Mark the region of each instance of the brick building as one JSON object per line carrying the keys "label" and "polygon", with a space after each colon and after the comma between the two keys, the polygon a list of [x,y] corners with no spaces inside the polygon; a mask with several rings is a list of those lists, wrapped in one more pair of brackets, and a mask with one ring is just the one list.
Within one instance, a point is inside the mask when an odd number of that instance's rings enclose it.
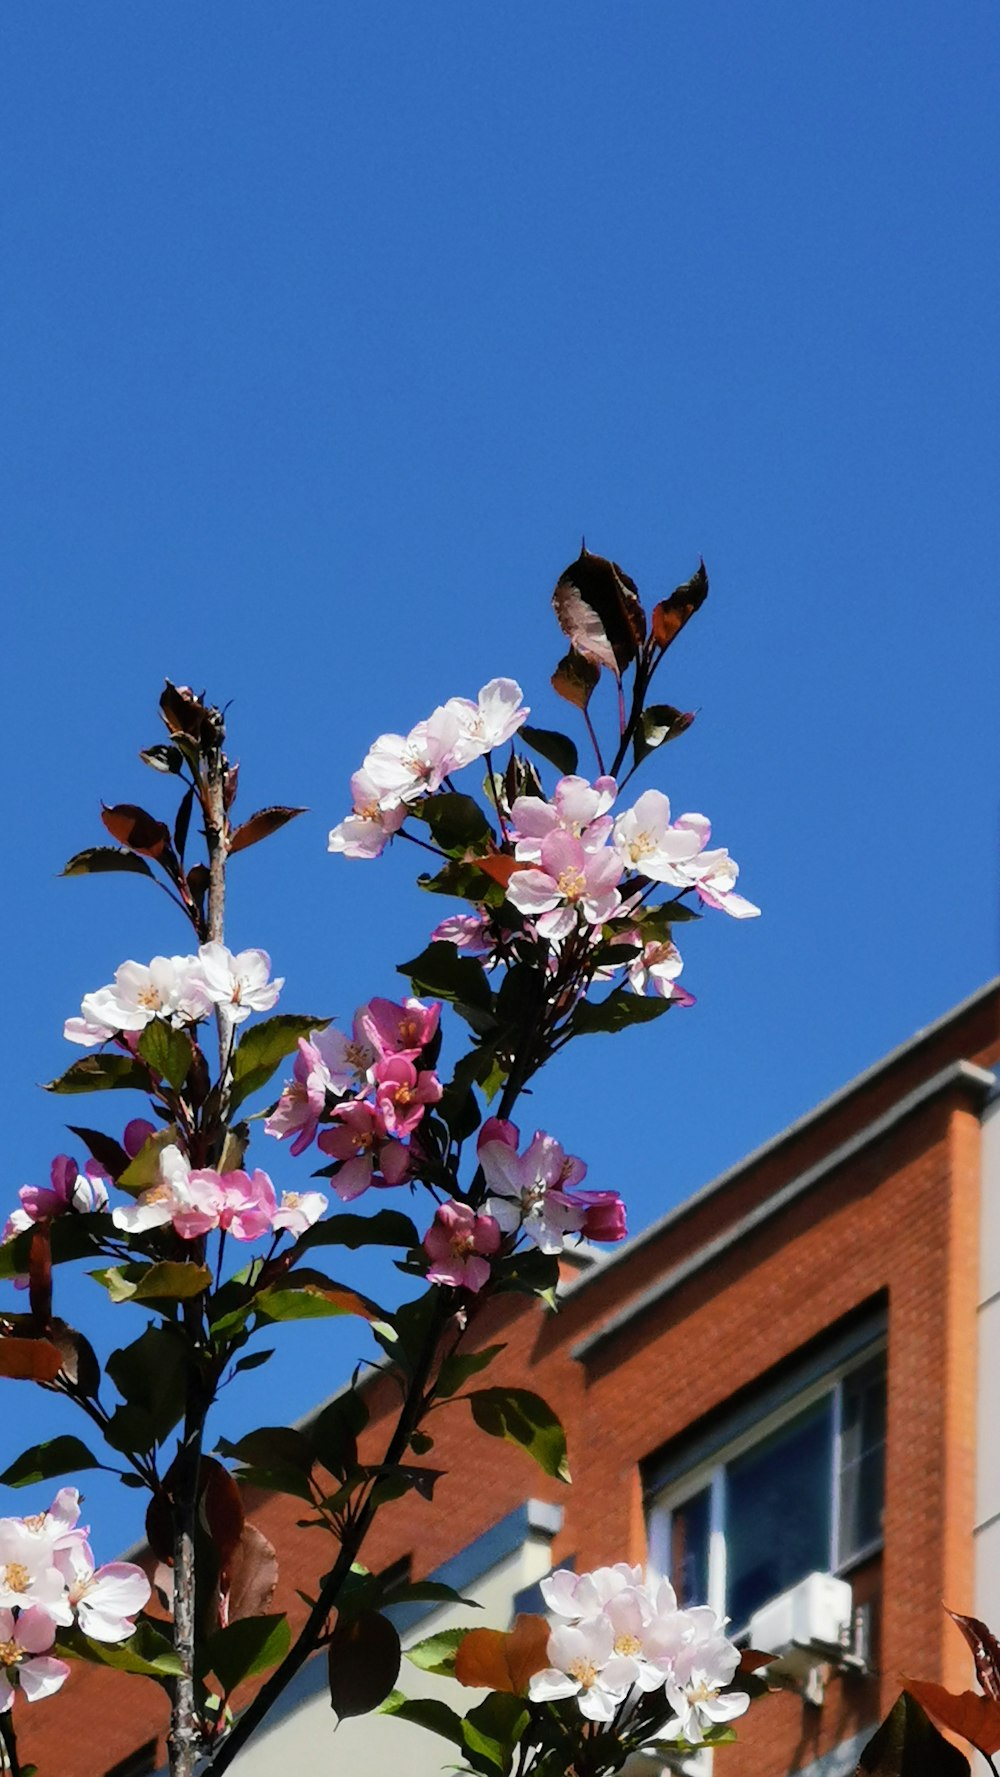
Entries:
{"label": "brick building", "polygon": [[[568,1433],[574,1487],[546,1481],[520,1452],[481,1435],[460,1406],[439,1414],[434,1461],[448,1471],[430,1506],[411,1496],[383,1513],[364,1555],[373,1568],[408,1560],[414,1576],[438,1575],[483,1599],[479,1620],[500,1625],[552,1565],[651,1560],[691,1602],[708,1597],[743,1630],[759,1608],[817,1570],[848,1580],[864,1670],[831,1671],[820,1702],[788,1690],[757,1705],[740,1725],[740,1748],[715,1754],[716,1770],[746,1777],[843,1777],[908,1674],[967,1688],[969,1654],[941,1605],[1000,1620],[1000,1447],[988,1359],[1000,1329],[1000,1106],[993,1069],[1000,1063],[1000,983],[994,981],[610,1256],[568,1267],[558,1316],[511,1297],[492,1304],[482,1342],[507,1341],[489,1380],[529,1381],[558,1411]],[[163,1696],[151,1682],[80,1668],[57,1703],[19,1711],[24,1757],[37,1759],[43,1777],[136,1777],[162,1767]],[[446,1744],[384,1717],[344,1724],[333,1737],[320,1660],[300,1674],[267,1728],[234,1767],[244,1777],[286,1768],[301,1777],[344,1771],[429,1777],[449,1761]],[[253,1514],[282,1557],[279,1603],[298,1622],[316,1551],[294,1499],[259,1497]],[[394,1400],[384,1378],[370,1385],[372,1454]],[[405,1665],[401,1681],[413,1694],[445,1685]],[[454,1611],[408,1624],[411,1636],[427,1634]]]}

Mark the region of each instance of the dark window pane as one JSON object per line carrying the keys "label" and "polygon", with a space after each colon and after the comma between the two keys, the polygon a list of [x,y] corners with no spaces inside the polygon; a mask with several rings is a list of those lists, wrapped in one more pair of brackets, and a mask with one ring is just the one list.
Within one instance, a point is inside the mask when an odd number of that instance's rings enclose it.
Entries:
{"label": "dark window pane", "polygon": [[842,1399],[839,1561],[843,1562],[881,1538],[884,1491],[884,1467],[886,1402],[884,1353],[844,1379]]}
{"label": "dark window pane", "polygon": [[828,1396],[726,1467],[727,1609],[736,1632],[743,1628],[755,1610],[811,1572],[827,1570],[830,1558],[832,1447],[832,1396]]}
{"label": "dark window pane", "polygon": [[708,1576],[710,1513],[710,1488],[705,1489],[671,1512],[670,1576],[681,1606],[706,1603],[708,1598]]}

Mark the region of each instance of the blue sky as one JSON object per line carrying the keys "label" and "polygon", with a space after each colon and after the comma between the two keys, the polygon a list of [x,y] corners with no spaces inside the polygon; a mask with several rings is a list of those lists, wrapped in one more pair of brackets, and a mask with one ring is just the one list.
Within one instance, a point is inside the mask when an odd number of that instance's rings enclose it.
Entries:
{"label": "blue sky", "polygon": [[[996,738],[998,18],[991,5],[644,4],[364,5],[73,6],[8,8],[2,24],[3,243],[6,832],[6,1192],[44,1178],[65,1110],[35,1087],[68,1062],[60,1023],[121,959],[187,946],[168,904],[134,881],[58,881],[63,859],[99,837],[98,802],[158,797],[163,785],[139,764],[164,673],[228,701],[244,811],[275,800],[309,804],[297,826],[233,863],[231,939],[271,949],[289,1008],[348,1015],[361,998],[394,990],[393,964],[417,950],[440,906],[417,892],[402,848],[373,867],[326,857],[325,833],[346,807],[346,780],[371,739],[500,672],[518,677],[541,724],[563,719],[547,681],[560,649],[548,594],[581,537],[629,569],[651,604],[706,557],[713,591],[664,669],[662,694],[700,717],[647,775],[681,807],[708,812],[765,916],[750,926],[711,916],[685,936],[685,978],[699,1005],[645,1031],[581,1046],[538,1087],[536,1117],[590,1163],[592,1184],[623,1189],[637,1229],[993,974],[998,967]],[[348,1370],[355,1333],[299,1336],[225,1408],[228,1429],[304,1409]],[[20,1394],[2,1436],[9,1455],[56,1422],[47,1399]],[[138,1334],[138,1310],[101,1315],[102,1348]],[[69,1287],[64,1311],[92,1315],[94,1285]],[[73,1105],[115,1128],[122,1100]],[[276,1178],[288,1185],[305,1167],[268,1147]]]}

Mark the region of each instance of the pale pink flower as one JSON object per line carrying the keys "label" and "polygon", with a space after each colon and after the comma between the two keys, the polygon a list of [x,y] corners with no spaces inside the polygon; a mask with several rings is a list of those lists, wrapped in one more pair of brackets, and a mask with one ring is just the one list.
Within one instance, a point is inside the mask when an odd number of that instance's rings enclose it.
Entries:
{"label": "pale pink flower", "polygon": [[91,1047],[107,1042],[113,1033],[103,1024],[79,1015],[65,1019],[63,1029],[64,1039],[85,1047]]}
{"label": "pale pink flower", "polygon": [[257,1170],[251,1175],[239,1170],[221,1174],[211,1169],[196,1169],[188,1177],[189,1206],[175,1212],[172,1218],[175,1230],[183,1239],[193,1239],[217,1229],[240,1241],[254,1240],[269,1232],[276,1207],[275,1193],[271,1179],[264,1171]]}
{"label": "pale pink flower", "polygon": [[608,812],[617,794],[617,784],[612,777],[600,777],[591,784],[581,776],[564,776],[556,786],[551,803],[533,795],[516,798],[511,809],[511,818],[514,826],[515,854],[519,860],[540,861],[542,843],[551,833],[562,830],[582,843],[585,850],[594,850],[604,846],[614,824]]}
{"label": "pale pink flower", "polygon": [[368,1102],[356,1101],[338,1108],[333,1126],[319,1136],[317,1146],[332,1158],[343,1163],[331,1182],[342,1201],[351,1201],[370,1187],[394,1186],[404,1182],[409,1167],[409,1154],[406,1145],[389,1137],[382,1114]]}
{"label": "pale pink flower", "polygon": [[540,1587],[545,1604],[551,1613],[573,1621],[598,1614],[611,1599],[627,1589],[634,1589],[643,1583],[643,1575],[641,1566],[618,1563],[579,1574],[570,1569],[557,1569],[540,1582]]}
{"label": "pale pink flower", "polygon": [[31,1607],[22,1610],[16,1620],[11,1609],[0,1607],[0,1714],[10,1709],[13,1699],[15,1679],[29,1703],[55,1694],[69,1675],[69,1665],[58,1659],[44,1656],[55,1640],[54,1623],[42,1608]]}
{"label": "pale pink flower", "polygon": [[279,1206],[272,1216],[271,1225],[275,1232],[282,1230],[299,1237],[322,1216],[329,1206],[327,1197],[319,1191],[303,1192],[283,1192]]}
{"label": "pale pink flower", "polygon": [[370,1083],[378,1054],[365,1025],[366,1006],[361,1006],[355,1012],[350,1036],[331,1026],[322,1031],[312,1031],[309,1041],[327,1072],[329,1089],[336,1094],[363,1091]]}
{"label": "pale pink flower", "polygon": [[560,830],[551,833],[541,842],[541,867],[514,872],[506,889],[509,901],[533,921],[540,936],[559,943],[576,928],[578,911],[590,925],[601,925],[614,914],[622,902],[617,886],[624,871],[620,858],[607,848],[592,852],[585,850],[581,841]]}
{"label": "pale pink flower", "polygon": [[141,1193],[134,1203],[114,1208],[111,1216],[115,1226],[130,1234],[145,1233],[174,1222],[193,1208],[190,1186],[191,1169],[187,1159],[174,1143],[163,1148],[159,1157],[157,1182]]}
{"label": "pale pink flower", "polygon": [[77,1488],[68,1486],[59,1489],[49,1508],[44,1512],[17,1520],[23,1527],[29,1538],[33,1539],[39,1549],[44,1545],[52,1559],[61,1551],[87,1541],[87,1528],[79,1525],[80,1509],[80,1496]]}
{"label": "pale pink flower", "polygon": [[73,1619],[65,1610],[65,1589],[62,1578],[55,1564],[54,1548],[49,1538],[32,1533],[23,1520],[15,1518],[0,1519],[0,1608],[25,1608],[34,1605],[44,1608],[53,1621],[67,1623]]}
{"label": "pale pink flower", "polygon": [[116,1643],[128,1638],[135,1630],[134,1616],[148,1603],[152,1588],[144,1570],[129,1562],[113,1562],[95,1569],[92,1552],[86,1542],[76,1545],[57,1557],[67,1590],[68,1603],[75,1612],[83,1633],[102,1643]]}
{"label": "pale pink flower", "polygon": [[[683,968],[683,963],[679,952],[670,940],[652,940],[642,945],[640,954],[629,961],[625,970],[632,990],[642,995],[650,984],[657,995],[683,1006],[695,1004],[694,996],[681,986],[677,979]],[[637,931],[633,937],[641,944],[641,934]]]}
{"label": "pale pink flower", "polygon": [[447,942],[471,956],[486,956],[493,950],[490,917],[484,912],[474,914],[450,916],[441,922],[430,934],[431,942]]}
{"label": "pale pink flower", "polygon": [[285,978],[270,980],[271,960],[267,952],[260,949],[248,949],[234,955],[224,944],[214,941],[200,946],[198,956],[204,991],[211,1004],[228,1006],[234,1023],[241,1023],[254,1011],[268,1011],[276,1004]]}
{"label": "pale pink flower", "polygon": [[463,767],[503,744],[512,737],[527,719],[530,712],[523,704],[521,687],[511,679],[495,678],[481,688],[476,703],[464,698],[450,698],[443,708],[457,719],[458,735],[453,748],[456,767]]}
{"label": "pale pink flower", "polygon": [[408,810],[404,802],[382,807],[379,790],[367,771],[360,769],[351,778],[353,812],[330,831],[327,850],[353,858],[377,858],[405,821]]}
{"label": "pale pink flower", "polygon": [[437,1032],[440,1018],[440,1003],[434,1002],[426,1006],[417,998],[409,998],[402,1004],[376,997],[358,1012],[361,1026],[380,1060],[398,1056],[415,1059]]}
{"label": "pale pink flower", "polygon": [[632,809],[620,814],[614,824],[614,847],[623,864],[649,880],[663,882],[682,888],[689,885],[689,879],[681,873],[680,867],[689,863],[702,851],[710,835],[710,827],[705,817],[697,814],[685,814],[672,824],[669,799],[660,791],[651,789],[641,795]]}
{"label": "pale pink flower", "polygon": [[437,790],[448,774],[458,763],[458,748],[462,733],[456,712],[440,705],[429,718],[416,724],[406,736],[392,733],[380,735],[365,758],[363,768],[377,795],[382,809],[411,803]]}
{"label": "pale pink flower", "polygon": [[438,1207],[434,1221],[424,1237],[423,1246],[431,1262],[426,1275],[430,1282],[479,1291],[490,1278],[489,1256],[497,1251],[501,1243],[501,1231],[495,1219],[487,1214],[476,1214],[468,1204],[453,1200]]}
{"label": "pale pink flower", "polygon": [[545,1254],[561,1252],[568,1234],[582,1232],[586,1208],[570,1196],[566,1188],[579,1182],[586,1174],[586,1166],[577,1158],[566,1155],[558,1141],[543,1132],[537,1132],[521,1156],[517,1151],[518,1134],[513,1125],[490,1118],[483,1126],[476,1149],[490,1195],[486,1207],[505,1234],[520,1231]]}
{"label": "pale pink flower", "polygon": [[279,1140],[295,1137],[289,1151],[294,1157],[304,1151],[311,1143],[326,1105],[327,1092],[331,1085],[330,1073],[319,1051],[311,1040],[300,1037],[293,1067],[293,1079],[285,1083],[277,1104],[264,1123],[264,1132]]}
{"label": "pale pink flower", "polygon": [[439,1101],[444,1089],[433,1070],[417,1070],[412,1061],[401,1055],[394,1055],[378,1063],[375,1068],[376,1104],[388,1133],[401,1137],[410,1134],[422,1118],[426,1107]]}
{"label": "pale pink flower", "polygon": [[176,1026],[194,1023],[207,1016],[211,1008],[204,986],[197,958],[189,956],[155,956],[147,966],[129,960],[119,966],[112,983],[84,996],[80,1018],[67,1020],[63,1033],[68,1039],[87,1046],[106,1041],[117,1033],[139,1033],[157,1016]]}
{"label": "pale pink flower", "polygon": [[550,1665],[529,1679],[529,1697],[536,1702],[552,1701],[575,1696],[581,1713],[588,1719],[603,1723],[610,1722],[633,1682],[633,1662],[614,1653],[614,1629],[604,1614],[574,1624],[562,1623],[554,1628],[548,1640],[547,1653]]}
{"label": "pale pink flower", "polygon": [[703,854],[684,868],[683,874],[705,904],[725,912],[736,918],[752,918],[760,915],[760,908],[741,895],[733,892],[739,873],[738,866],[725,849],[721,848]]}

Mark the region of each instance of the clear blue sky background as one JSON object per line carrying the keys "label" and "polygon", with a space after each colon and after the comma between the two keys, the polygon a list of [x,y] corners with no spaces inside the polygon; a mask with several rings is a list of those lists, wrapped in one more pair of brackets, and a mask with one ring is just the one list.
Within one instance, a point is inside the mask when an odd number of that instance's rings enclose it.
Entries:
{"label": "clear blue sky background", "polygon": [[[133,880],[57,881],[65,857],[99,837],[98,800],[157,798],[164,785],[138,763],[164,673],[229,700],[244,812],[276,799],[309,804],[307,818],[233,865],[231,940],[271,948],[289,1009],[339,1013],[393,982],[443,906],[417,893],[402,849],[374,867],[327,858],[324,842],[368,741],[499,672],[518,676],[542,724],[562,716],[547,683],[560,643],[547,598],[580,539],[623,562],[652,603],[706,557],[712,598],[671,656],[662,694],[702,714],[646,779],[711,817],[765,916],[749,926],[710,916],[683,943],[696,1008],[636,1034],[583,1046],[541,1086],[536,1116],[590,1163],[592,1184],[623,1189],[637,1229],[992,975],[997,966],[998,15],[990,4],[682,4],[330,5],[324,0],[126,7],[97,1],[7,8],[2,22],[5,700],[5,1192],[44,1178],[67,1108],[35,1088],[71,1060],[60,1023],[125,958],[188,945],[167,903]],[[227,1430],[299,1412],[341,1379],[359,1347],[355,1328],[286,1336],[286,1354],[226,1405]],[[47,1399],[7,1386],[3,1457],[59,1422]],[[120,1539],[135,1526],[135,1497],[89,1486]],[[98,1323],[102,1349],[139,1333],[139,1311],[120,1307]],[[126,1100],[75,1100],[71,1115],[117,1124]],[[265,1143],[278,1182],[302,1178],[306,1164]],[[62,1297],[68,1315],[94,1312],[90,1283]]]}

